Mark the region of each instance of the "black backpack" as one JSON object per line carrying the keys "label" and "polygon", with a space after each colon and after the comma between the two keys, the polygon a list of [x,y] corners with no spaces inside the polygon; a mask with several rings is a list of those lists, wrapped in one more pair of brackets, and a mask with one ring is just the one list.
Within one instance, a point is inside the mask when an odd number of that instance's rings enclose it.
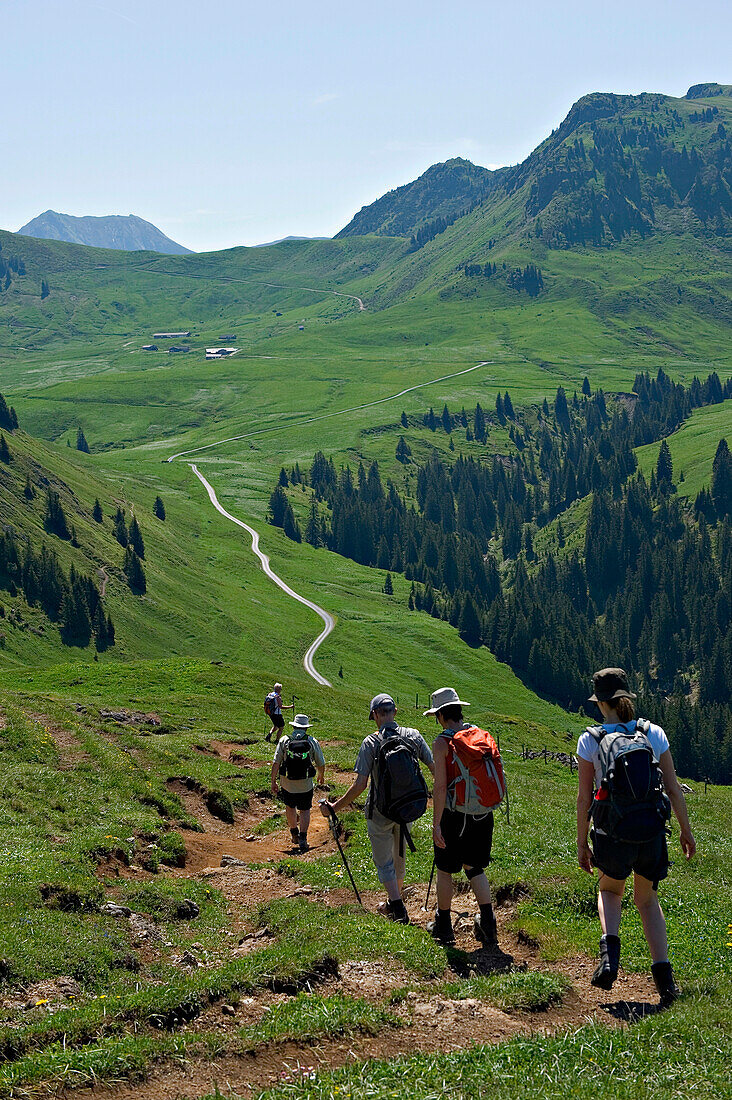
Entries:
{"label": "black backpack", "polygon": [[380,738],[373,770],[369,806],[369,817],[373,816],[374,807],[385,817],[401,826],[400,850],[402,853],[405,840],[413,852],[415,848],[408,831],[404,827],[422,816],[427,808],[428,790],[420,769],[418,760],[413,749],[398,727],[393,730],[386,730]]}
{"label": "black backpack", "polygon": [[285,747],[284,756],[280,769],[280,774],[291,780],[299,780],[311,778],[317,773],[312,761],[312,744],[307,734],[290,736]]}
{"label": "black backpack", "polygon": [[650,723],[644,719],[637,719],[635,731],[630,732],[626,727],[609,732],[601,726],[589,727],[587,731],[598,745],[602,778],[592,803],[590,813],[595,831],[616,840],[632,843],[644,843],[655,839],[663,830],[671,815],[670,802],[664,790],[661,771],[648,737]]}

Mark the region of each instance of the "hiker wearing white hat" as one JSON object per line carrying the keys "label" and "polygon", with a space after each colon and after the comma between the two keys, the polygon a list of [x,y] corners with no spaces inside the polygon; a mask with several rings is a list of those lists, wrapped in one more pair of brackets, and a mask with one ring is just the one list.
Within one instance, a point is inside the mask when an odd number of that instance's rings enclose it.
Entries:
{"label": "hiker wearing white hat", "polygon": [[286,818],[291,834],[293,845],[301,852],[307,851],[309,847],[307,840],[313,797],[313,780],[317,775],[317,783],[322,786],[324,781],[325,761],[321,747],[316,738],[308,733],[311,723],[307,715],[299,714],[289,723],[293,728],[292,734],[281,737],[276,747],[271,772],[271,787],[273,795],[279,795],[285,805]]}
{"label": "hiker wearing white hat", "polygon": [[493,811],[505,793],[502,765],[496,744],[490,734],[464,721],[462,708],[470,705],[451,687],[436,690],[431,697],[432,706],[422,713],[435,716],[441,730],[433,745],[435,776],[433,795],[433,835],[435,867],[437,871],[437,913],[427,929],[438,939],[447,943],[455,941],[450,913],[454,887],[452,876],[463,869],[480,908],[474,919],[474,931],[479,941],[488,947],[497,944],[496,921],[493,911],[490,886],[485,871],[490,859],[494,824]]}
{"label": "hiker wearing white hat", "polygon": [[326,817],[347,807],[371,784],[366,810],[367,829],[378,876],[387,893],[387,901],[379,906],[379,911],[392,920],[405,924],[410,922],[402,897],[405,871],[404,844],[408,844],[414,850],[409,831],[409,825],[426,811],[427,789],[419,767],[420,761],[434,774],[432,753],[417,729],[398,726],[395,719],[397,707],[391,695],[381,692],[370,701],[369,716],[378,725],[378,731],[370,734],[364,739],[355,764],[356,777],[347,792],[332,804],[324,801],[320,810]]}

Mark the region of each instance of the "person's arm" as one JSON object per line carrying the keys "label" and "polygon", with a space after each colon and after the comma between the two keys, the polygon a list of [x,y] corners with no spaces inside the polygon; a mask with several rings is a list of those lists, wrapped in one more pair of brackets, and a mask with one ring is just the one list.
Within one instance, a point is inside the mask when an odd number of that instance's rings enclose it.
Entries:
{"label": "person's arm", "polygon": [[588,842],[589,812],[593,797],[594,779],[594,768],[592,762],[578,756],[578,769],[579,779],[577,799],[577,853],[579,866],[588,873],[592,873],[592,855]]}
{"label": "person's arm", "polygon": [[432,752],[429,747],[425,739],[421,737],[422,744],[420,758],[430,771],[430,772],[434,779],[435,773],[435,765]]}
{"label": "person's arm", "polygon": [[674,813],[678,821],[681,830],[680,841],[682,849],[687,860],[692,858],[696,851],[696,843],[691,830],[686,803],[677,778],[670,748],[661,754],[659,762],[663,778],[664,786],[669,798]]}
{"label": "person's arm", "polygon": [[433,800],[433,839],[436,847],[445,849],[446,845],[441,830],[441,820],[445,806],[447,790],[446,763],[447,746],[442,737],[438,737],[434,745],[434,760],[433,773],[434,777]]}
{"label": "person's arm", "polygon": [[324,817],[329,817],[332,811],[337,813],[348,807],[366,788],[368,784],[368,775],[361,775],[357,773],[353,782],[347,791],[338,799],[332,803],[326,800],[321,803],[320,809]]}

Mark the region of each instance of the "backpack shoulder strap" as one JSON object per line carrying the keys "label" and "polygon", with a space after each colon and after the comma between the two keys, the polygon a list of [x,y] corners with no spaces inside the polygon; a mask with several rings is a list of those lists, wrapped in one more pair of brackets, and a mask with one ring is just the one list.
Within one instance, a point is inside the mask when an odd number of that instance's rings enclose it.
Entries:
{"label": "backpack shoulder strap", "polygon": [[587,726],[584,732],[588,733],[591,737],[599,746],[602,740],[608,731],[606,731],[602,725]]}
{"label": "backpack shoulder strap", "polygon": [[636,730],[642,733],[647,736],[650,730],[651,724],[649,720],[644,718],[640,718],[636,720]]}

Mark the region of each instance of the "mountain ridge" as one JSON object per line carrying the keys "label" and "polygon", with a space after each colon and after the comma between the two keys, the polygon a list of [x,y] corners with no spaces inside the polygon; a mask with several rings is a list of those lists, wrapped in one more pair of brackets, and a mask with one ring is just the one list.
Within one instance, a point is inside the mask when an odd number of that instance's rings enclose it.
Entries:
{"label": "mountain ridge", "polygon": [[150,251],[174,255],[190,254],[191,250],[172,240],[151,223],[135,215],[77,216],[62,213],[49,209],[30,221],[17,231],[20,235],[125,251]]}

